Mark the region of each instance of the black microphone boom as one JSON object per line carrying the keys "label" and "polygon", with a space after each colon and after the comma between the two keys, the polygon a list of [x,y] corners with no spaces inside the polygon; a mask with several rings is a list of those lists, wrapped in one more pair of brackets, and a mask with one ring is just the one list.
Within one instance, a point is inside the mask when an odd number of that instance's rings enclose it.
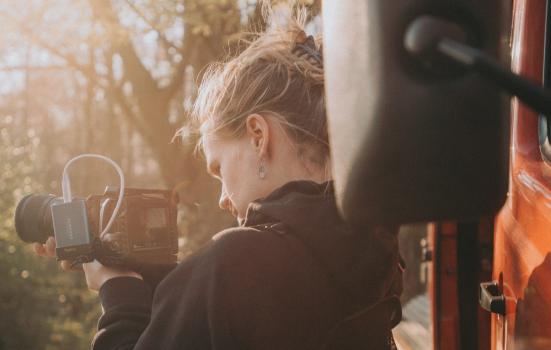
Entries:
{"label": "black microphone boom", "polygon": [[551,115],[551,92],[534,82],[500,66],[495,60],[481,51],[462,42],[467,35],[463,32],[457,24],[430,16],[422,16],[417,19],[408,27],[404,40],[404,46],[410,54],[423,60],[429,60],[439,55],[447,58],[469,70],[477,73],[505,90],[512,95],[516,96],[523,102],[538,112],[545,115]]}

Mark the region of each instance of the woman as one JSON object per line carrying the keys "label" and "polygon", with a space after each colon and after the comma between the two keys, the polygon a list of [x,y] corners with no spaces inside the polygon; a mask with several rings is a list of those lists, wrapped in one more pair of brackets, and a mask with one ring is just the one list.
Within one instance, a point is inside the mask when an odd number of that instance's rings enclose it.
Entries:
{"label": "woman", "polygon": [[[374,228],[368,232],[355,232],[341,221],[336,209],[332,189],[324,96],[323,63],[320,46],[303,31],[306,13],[300,10],[296,18],[281,26],[273,22],[268,32],[258,36],[240,55],[223,64],[212,66],[201,84],[193,112],[200,135],[200,145],[205,155],[208,172],[221,182],[220,208],[231,212],[238,220],[239,226],[218,233],[210,244],[180,264],[164,278],[153,292],[139,274],[129,271],[119,271],[94,262],[84,266],[88,287],[99,291],[104,310],[93,345],[93,349],[206,349],[210,348],[291,349],[319,348],[330,341],[331,334],[343,321],[390,295],[400,293],[400,276],[396,238],[393,230]],[[36,246],[40,254],[52,254],[51,242],[46,247]]]}

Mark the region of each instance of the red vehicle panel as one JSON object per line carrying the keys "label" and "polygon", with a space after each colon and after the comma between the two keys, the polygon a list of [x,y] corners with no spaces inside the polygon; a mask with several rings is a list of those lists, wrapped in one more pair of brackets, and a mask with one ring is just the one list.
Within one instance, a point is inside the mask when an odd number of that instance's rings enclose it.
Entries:
{"label": "red vehicle panel", "polygon": [[[540,151],[538,136],[538,114],[513,98],[511,114],[512,122],[510,184],[509,195],[506,203],[497,217],[495,226],[493,279],[499,282],[500,290],[506,297],[506,310],[504,316],[495,314],[492,317],[492,349],[551,349],[551,183],[551,165],[545,160]],[[546,2],[542,0],[519,0],[514,2],[512,41],[512,69],[517,73],[541,83],[543,75],[545,34]]]}

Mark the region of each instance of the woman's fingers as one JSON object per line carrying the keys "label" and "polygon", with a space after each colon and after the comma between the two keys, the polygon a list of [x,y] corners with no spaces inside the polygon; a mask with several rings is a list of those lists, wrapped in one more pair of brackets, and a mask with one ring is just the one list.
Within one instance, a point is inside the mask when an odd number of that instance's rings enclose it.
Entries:
{"label": "woman's fingers", "polygon": [[33,248],[36,254],[40,256],[44,256],[46,255],[46,251],[44,246],[42,244],[38,243],[33,243]]}
{"label": "woman's fingers", "polygon": [[33,243],[33,248],[36,254],[40,256],[47,257],[55,257],[56,255],[55,249],[56,247],[55,239],[53,237],[49,237],[45,244],[35,243]]}
{"label": "woman's fingers", "polygon": [[[33,244],[33,248],[36,254],[43,257],[56,257],[56,243],[54,237],[49,237],[45,244],[35,243]],[[82,266],[79,265],[74,267],[71,261],[64,260],[60,262],[60,264],[62,269],[66,271],[82,271]]]}
{"label": "woman's fingers", "polygon": [[56,243],[54,237],[49,237],[45,244],[46,252],[48,256],[56,256],[56,252],[55,251],[56,247]]}
{"label": "woman's fingers", "polygon": [[66,271],[70,271],[81,270],[83,269],[78,269],[74,267],[73,267],[71,262],[66,260],[62,260],[61,263],[61,268]]}

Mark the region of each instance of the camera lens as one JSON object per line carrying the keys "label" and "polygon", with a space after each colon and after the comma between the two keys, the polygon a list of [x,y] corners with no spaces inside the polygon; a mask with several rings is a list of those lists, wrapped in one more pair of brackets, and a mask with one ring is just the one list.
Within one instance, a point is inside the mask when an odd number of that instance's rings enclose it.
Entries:
{"label": "camera lens", "polygon": [[24,197],[18,204],[15,213],[15,228],[18,235],[23,241],[30,243],[32,242],[45,243],[49,236],[53,236],[53,227],[50,207],[58,197],[51,195],[35,195],[31,194]]}

